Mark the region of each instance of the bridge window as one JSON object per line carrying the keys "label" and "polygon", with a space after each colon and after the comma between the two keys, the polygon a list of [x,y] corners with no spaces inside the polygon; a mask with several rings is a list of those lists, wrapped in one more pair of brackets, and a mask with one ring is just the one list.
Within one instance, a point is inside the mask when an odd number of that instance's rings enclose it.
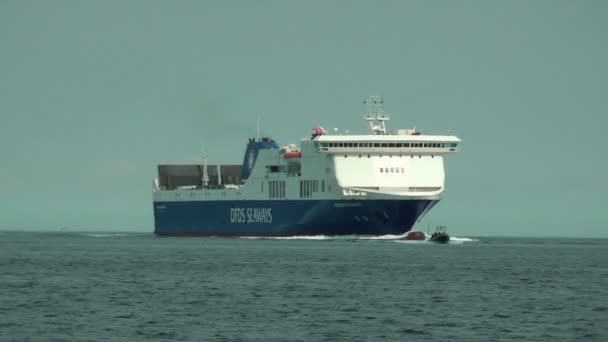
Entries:
{"label": "bridge window", "polygon": [[396,146],[397,147],[399,148],[403,146],[403,144],[401,143],[397,143]]}
{"label": "bridge window", "polygon": [[395,146],[395,144],[394,143],[390,143],[389,145],[388,143],[388,147],[394,148]]}
{"label": "bridge window", "polygon": [[380,144],[378,143],[374,143],[373,146],[377,148],[378,147],[380,147]]}
{"label": "bridge window", "polygon": [[380,173],[383,173],[383,168],[380,168]]}
{"label": "bridge window", "polygon": [[404,173],[404,167],[401,167],[401,173]]}

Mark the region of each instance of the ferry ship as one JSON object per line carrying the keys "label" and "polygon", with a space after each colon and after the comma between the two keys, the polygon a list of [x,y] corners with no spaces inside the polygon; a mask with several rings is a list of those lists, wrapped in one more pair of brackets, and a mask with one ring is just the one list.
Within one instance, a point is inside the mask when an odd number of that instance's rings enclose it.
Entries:
{"label": "ferry ship", "polygon": [[365,102],[368,112],[363,116],[371,131],[367,134],[337,134],[316,126],[311,136],[303,139],[298,143],[281,146],[270,137],[249,138],[242,163],[226,165],[208,164],[205,156],[201,164],[183,165],[158,165],[158,175],[153,188],[154,234],[168,236],[268,236],[333,235],[368,235],[405,234],[441,200],[445,184],[444,156],[459,151],[460,139],[453,135],[425,135],[414,129],[387,130],[388,114],[383,110],[384,101],[379,97],[370,97]]}

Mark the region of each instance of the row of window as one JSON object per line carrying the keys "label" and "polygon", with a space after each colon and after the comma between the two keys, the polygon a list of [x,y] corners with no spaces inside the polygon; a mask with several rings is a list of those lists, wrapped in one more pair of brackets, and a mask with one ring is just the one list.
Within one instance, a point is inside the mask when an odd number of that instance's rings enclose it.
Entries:
{"label": "row of window", "polygon": [[366,142],[362,143],[348,142],[341,142],[339,143],[321,143],[321,147],[324,148],[330,147],[331,148],[372,148],[370,147],[379,148],[403,148],[401,147],[410,148],[455,148],[457,145],[457,143],[370,143]]}
{"label": "row of window", "polygon": [[[325,192],[325,180],[321,180],[319,188],[319,180],[301,180],[300,183],[300,198],[308,198],[312,197],[312,193],[317,192]],[[277,198],[286,198],[286,181],[268,180],[268,195],[270,199]],[[264,192],[264,181],[261,184],[261,191]],[[332,191],[331,190],[328,185],[328,191]]]}
{"label": "row of window", "polygon": [[299,163],[288,163],[287,166],[281,165],[276,165],[266,166],[268,172],[273,173],[277,173],[281,172],[282,173],[287,172],[288,175],[299,175],[301,172],[301,164]]}
{"label": "row of window", "polygon": [[[317,180],[304,180],[300,181],[300,197],[303,198],[309,198],[311,197],[313,192],[319,192],[319,181]],[[325,182],[323,179],[321,182],[321,192],[325,192]]]}
{"label": "row of window", "polygon": [[[389,154],[388,157],[388,158],[392,158],[394,156]],[[413,153],[412,155],[408,155],[411,157],[409,158],[414,158],[414,157]],[[348,158],[349,156],[345,154],[344,157],[344,158]],[[370,156],[368,153],[367,158],[371,158],[371,154]],[[400,158],[402,158],[404,156],[400,154],[399,157]],[[358,158],[362,158],[362,155],[358,155]],[[419,158],[422,158],[422,155],[418,155]],[[382,158],[382,155],[379,155],[379,158]],[[431,158],[434,158],[434,155],[431,155]],[[354,159],[354,155],[350,157],[353,157]],[[396,154],[395,157],[397,157]],[[407,158],[407,155],[406,156]]]}
{"label": "row of window", "polygon": [[386,167],[382,168],[381,166],[380,171],[380,173],[405,173],[405,171],[404,167]]}
{"label": "row of window", "polygon": [[[206,196],[210,196],[215,193],[217,193],[217,190],[213,190],[209,191],[205,191],[204,194]],[[190,192],[189,195],[191,197],[195,197],[199,192]],[[177,192],[175,193],[175,197],[181,197],[181,193]],[[232,192],[230,192],[239,196],[242,194],[240,191],[236,192],[236,193]],[[223,191],[222,193],[221,191],[221,196],[226,196],[227,194],[227,192]]]}
{"label": "row of window", "polygon": [[[271,180],[267,183],[269,183],[269,198],[284,198],[286,197],[285,190],[285,181],[279,181]],[[263,192],[263,187],[262,190]]]}

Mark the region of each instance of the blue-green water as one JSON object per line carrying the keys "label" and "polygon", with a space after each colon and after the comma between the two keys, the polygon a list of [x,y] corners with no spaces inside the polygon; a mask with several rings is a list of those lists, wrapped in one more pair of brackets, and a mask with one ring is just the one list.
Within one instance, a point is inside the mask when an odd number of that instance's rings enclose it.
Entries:
{"label": "blue-green water", "polygon": [[149,234],[35,233],[0,232],[0,341],[398,341],[508,341],[608,341],[608,240],[478,238],[476,242],[461,238],[456,244],[447,245],[379,239],[346,238],[338,239],[263,239],[159,238]]}

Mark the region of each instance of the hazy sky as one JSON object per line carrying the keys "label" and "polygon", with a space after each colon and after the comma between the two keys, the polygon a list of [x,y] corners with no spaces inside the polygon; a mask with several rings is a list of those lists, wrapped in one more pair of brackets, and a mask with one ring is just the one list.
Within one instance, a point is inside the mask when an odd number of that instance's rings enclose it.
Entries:
{"label": "hazy sky", "polygon": [[607,180],[608,68],[608,1],[152,1],[148,0],[92,1],[44,1],[2,0],[0,10],[0,229],[71,229],[153,231],[151,193],[156,163],[199,161],[202,144],[209,152],[210,162],[240,163],[247,136],[255,136],[257,115],[262,116],[263,132],[274,137],[280,144],[295,143],[317,125],[365,133],[362,99],[371,94],[381,94],[392,117],[389,128],[417,127],[424,133],[443,133],[451,130],[463,140],[462,153],[447,158],[447,189],[443,200],[427,217],[435,224],[447,224],[455,235],[608,236]]}

